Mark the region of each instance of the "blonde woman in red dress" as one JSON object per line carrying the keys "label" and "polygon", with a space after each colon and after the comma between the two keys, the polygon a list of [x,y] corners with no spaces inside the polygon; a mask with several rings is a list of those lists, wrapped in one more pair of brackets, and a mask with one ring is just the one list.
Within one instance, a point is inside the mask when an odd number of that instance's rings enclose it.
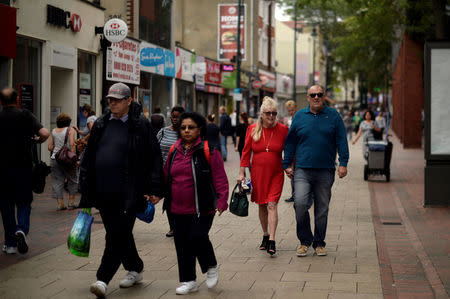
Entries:
{"label": "blonde woman in red dress", "polygon": [[245,167],[249,167],[251,155],[253,153],[251,164],[251,178],[253,190],[252,191],[251,200],[259,205],[259,216],[263,232],[263,239],[259,249],[265,250],[271,255],[276,254],[275,238],[275,234],[278,222],[277,205],[281,195],[284,181],[284,174],[282,164],[282,153],[284,146],[284,142],[288,132],[288,127],[282,124],[277,121],[277,102],[269,97],[264,97],[260,110],[260,116],[255,124],[249,126],[247,130],[240,166],[240,170],[237,182],[241,183],[245,176]]}

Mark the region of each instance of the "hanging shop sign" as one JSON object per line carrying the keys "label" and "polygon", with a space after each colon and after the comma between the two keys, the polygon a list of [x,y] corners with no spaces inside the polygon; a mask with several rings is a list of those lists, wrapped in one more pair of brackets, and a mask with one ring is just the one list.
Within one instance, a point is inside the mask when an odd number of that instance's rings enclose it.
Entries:
{"label": "hanging shop sign", "polygon": [[206,58],[205,60],[206,64],[206,66],[205,83],[210,84],[212,84],[221,85],[222,81],[221,71],[221,67],[220,63]]}
{"label": "hanging shop sign", "polygon": [[47,17],[46,22],[51,25],[58,27],[61,27],[66,29],[70,29],[74,32],[81,32],[82,22],[81,17],[77,14],[73,14],[70,12],[57,7],[51,5],[47,5]]}
{"label": "hanging shop sign", "polygon": [[194,64],[195,82],[196,89],[199,90],[204,91],[205,89],[205,82],[206,66],[205,67],[204,71],[202,65],[206,65],[206,64],[205,61],[205,57],[197,55],[196,58],[196,63]]}
{"label": "hanging shop sign", "polygon": [[103,29],[103,33],[106,39],[112,43],[117,43],[123,41],[127,36],[128,32],[128,28],[126,23],[122,20],[117,18],[115,18],[108,20],[105,24]]}
{"label": "hanging shop sign", "polygon": [[234,72],[235,70],[235,68],[234,64],[222,64],[222,72]]}
{"label": "hanging shop sign", "polygon": [[194,82],[193,64],[196,62],[196,56],[195,54],[191,52],[178,47],[176,47],[175,70],[176,68],[176,78],[191,82]]}
{"label": "hanging shop sign", "polygon": [[255,89],[260,89],[262,86],[262,82],[259,80],[253,80],[252,83],[252,87]]}
{"label": "hanging shop sign", "polygon": [[175,55],[173,52],[161,47],[145,42],[141,42],[140,47],[140,57],[141,71],[152,73],[169,77],[175,77]]}
{"label": "hanging shop sign", "polygon": [[259,70],[258,74],[261,80],[262,84],[262,89],[270,92],[274,92],[276,87],[276,77],[274,73],[262,70]]}
{"label": "hanging shop sign", "polygon": [[231,72],[222,72],[222,86],[225,88],[236,88],[237,72],[235,71]]}
{"label": "hanging shop sign", "polygon": [[138,85],[140,84],[140,57],[139,53],[140,47],[139,42],[127,38],[120,43],[112,43],[110,47],[107,50],[107,58],[106,79],[112,81],[123,82]]}
{"label": "hanging shop sign", "polygon": [[[230,61],[235,56],[237,56],[238,22],[238,15],[239,13],[237,4],[218,4],[218,60],[223,61]],[[240,42],[241,60],[246,61],[246,45],[245,41],[246,23],[246,6],[244,3],[241,7],[240,30]]]}

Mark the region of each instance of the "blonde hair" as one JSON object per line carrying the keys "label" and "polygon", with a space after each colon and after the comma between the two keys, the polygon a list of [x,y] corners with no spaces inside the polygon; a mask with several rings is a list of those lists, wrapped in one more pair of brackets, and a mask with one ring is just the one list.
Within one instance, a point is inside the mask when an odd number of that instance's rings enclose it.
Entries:
{"label": "blonde hair", "polygon": [[[260,140],[262,132],[263,125],[262,123],[262,119],[261,114],[258,118],[256,125],[253,129],[251,135],[254,141],[257,142]],[[263,99],[262,104],[260,108],[260,113],[266,112],[265,111],[269,108],[273,108],[277,109],[278,103],[270,97],[266,96]]]}
{"label": "blonde hair", "polygon": [[297,105],[293,100],[289,100],[285,103],[285,107],[288,108],[296,108],[297,106]]}

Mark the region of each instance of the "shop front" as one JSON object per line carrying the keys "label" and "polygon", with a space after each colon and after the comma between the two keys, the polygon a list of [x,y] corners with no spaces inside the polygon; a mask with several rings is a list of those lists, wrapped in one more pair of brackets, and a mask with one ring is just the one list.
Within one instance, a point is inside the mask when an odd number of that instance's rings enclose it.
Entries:
{"label": "shop front", "polygon": [[258,71],[258,75],[261,81],[260,98],[260,103],[266,95],[270,97],[273,99],[276,88],[276,77],[275,73],[259,69],[261,70]]}
{"label": "shop front", "polygon": [[[99,58],[99,37],[95,35],[93,28],[104,24],[104,11],[88,3],[69,1],[61,1],[57,4],[52,1],[38,0],[25,3],[18,1],[11,4],[17,11],[17,21],[16,56],[12,61],[12,66],[9,71],[10,83],[19,93],[19,100],[22,107],[31,110],[44,126],[50,129],[56,127],[56,118],[58,114],[63,112],[69,114],[72,118],[72,125],[76,125],[81,128],[86,125],[79,108],[85,104],[90,104],[98,114],[100,113],[101,77],[101,55]],[[43,160],[48,160],[48,155],[42,155]]]}
{"label": "shop front", "polygon": [[194,100],[195,96],[194,77],[193,66],[196,61],[196,55],[192,52],[182,48],[176,46],[175,51],[175,66],[176,88],[176,104],[185,108],[186,111],[196,111],[195,103]]}
{"label": "shop front", "polygon": [[[221,67],[220,63],[211,59],[205,58],[197,55],[197,63],[204,64],[204,70],[203,74],[196,75],[196,84],[197,112],[205,116],[209,114],[213,114],[218,115],[219,106],[219,102],[221,97],[224,93],[224,89],[221,85],[222,81],[221,71]],[[218,120],[218,117],[215,118]]]}
{"label": "shop front", "polygon": [[173,79],[175,76],[175,54],[171,51],[147,42],[141,42],[140,47],[140,58],[141,80],[137,94],[139,100],[143,106],[144,113],[147,117],[157,109],[160,109],[167,119],[170,115],[170,111],[172,107],[172,101]]}
{"label": "shop front", "polygon": [[279,118],[283,120],[289,116],[285,107],[285,102],[292,99],[293,91],[293,80],[290,76],[278,73],[276,75],[276,91],[274,97],[278,102],[279,104],[279,108],[278,110],[279,114]]}

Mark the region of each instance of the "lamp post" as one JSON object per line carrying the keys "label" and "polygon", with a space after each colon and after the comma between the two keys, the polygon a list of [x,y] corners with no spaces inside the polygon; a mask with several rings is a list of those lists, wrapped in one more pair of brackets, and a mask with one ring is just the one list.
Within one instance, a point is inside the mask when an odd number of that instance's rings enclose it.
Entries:
{"label": "lamp post", "polygon": [[318,36],[317,31],[315,26],[312,31],[311,36],[313,39],[313,61],[312,78],[312,85],[316,84],[315,79],[315,74],[316,56],[316,37]]}
{"label": "lamp post", "polygon": [[[241,22],[241,0],[238,0],[238,14],[237,35],[237,43],[236,64],[236,72],[237,70],[236,79],[236,88],[239,89],[240,87],[240,74],[241,54],[241,30],[240,26]],[[239,122],[240,106],[240,102],[236,100],[236,124],[240,123]]]}
{"label": "lamp post", "polygon": [[297,53],[297,3],[295,0],[294,15],[294,67],[293,88],[293,101],[296,102],[296,79],[297,67],[296,69],[297,59],[296,55]]}

